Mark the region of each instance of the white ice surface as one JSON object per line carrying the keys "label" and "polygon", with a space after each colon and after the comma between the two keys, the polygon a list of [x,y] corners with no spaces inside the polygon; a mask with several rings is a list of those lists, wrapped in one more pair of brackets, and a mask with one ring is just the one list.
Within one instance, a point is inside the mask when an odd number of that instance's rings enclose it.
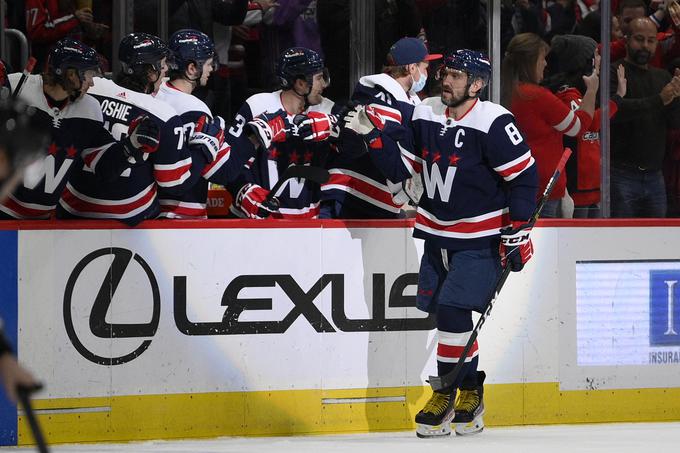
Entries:
{"label": "white ice surface", "polygon": [[[558,425],[503,428],[488,428],[479,435],[463,437],[453,435],[449,437],[425,440],[416,438],[414,432],[376,433],[370,434],[321,436],[255,438],[233,437],[207,440],[155,441],[120,444],[89,444],[52,446],[50,450],[56,453],[94,452],[177,453],[329,453],[340,452],[363,453],[454,453],[459,452],[482,453],[572,453],[576,452],[649,453],[680,452],[680,423],[632,423],[624,424]],[[25,448],[0,448],[0,451],[28,452],[36,450]]]}

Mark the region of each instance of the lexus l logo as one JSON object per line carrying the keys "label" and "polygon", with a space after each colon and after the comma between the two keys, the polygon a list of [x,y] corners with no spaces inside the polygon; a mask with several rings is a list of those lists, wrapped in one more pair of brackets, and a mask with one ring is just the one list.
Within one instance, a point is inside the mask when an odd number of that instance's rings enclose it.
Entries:
{"label": "lexus l logo", "polygon": [[[97,250],[87,255],[76,265],[69,278],[65,289],[63,309],[64,322],[67,333],[76,350],[85,358],[95,363],[103,365],[118,365],[126,363],[134,359],[144,352],[151,345],[151,339],[157,331],[159,324],[161,306],[159,286],[152,270],[143,258],[129,250],[122,248],[110,247]],[[145,338],[137,348],[126,354],[114,357],[106,357],[99,355],[87,348],[78,336],[77,330],[74,326],[72,309],[74,289],[85,268],[97,259],[109,255],[113,255],[113,259],[94,299],[89,315],[89,330],[95,337],[104,339],[121,338]],[[151,322],[145,323],[137,323],[115,324],[107,322],[107,317],[117,289],[126,271],[132,272],[136,267],[138,275],[140,267],[151,288],[153,307]],[[148,302],[146,298],[139,298],[140,303]]]}

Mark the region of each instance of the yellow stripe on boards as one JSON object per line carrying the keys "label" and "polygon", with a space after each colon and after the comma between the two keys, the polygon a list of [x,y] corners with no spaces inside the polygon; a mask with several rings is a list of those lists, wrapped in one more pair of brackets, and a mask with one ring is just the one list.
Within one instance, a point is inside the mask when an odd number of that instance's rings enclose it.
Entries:
{"label": "yellow stripe on boards", "polygon": [[[47,440],[51,443],[101,442],[229,436],[262,436],[410,430],[415,428],[413,418],[431,395],[429,387],[326,390],[294,390],[262,392],[119,396],[107,398],[88,398],[45,400],[35,400],[34,405]],[[558,383],[535,383],[531,384],[498,384],[485,386],[486,426],[500,426],[534,424],[680,420],[680,389],[597,390],[589,391],[560,391]],[[25,417],[19,416],[18,445],[32,444],[33,440]]]}

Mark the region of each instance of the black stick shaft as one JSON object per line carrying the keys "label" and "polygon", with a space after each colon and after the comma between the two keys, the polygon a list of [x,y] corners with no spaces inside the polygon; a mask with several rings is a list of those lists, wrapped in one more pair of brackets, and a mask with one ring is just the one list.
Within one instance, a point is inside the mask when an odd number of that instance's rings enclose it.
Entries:
{"label": "black stick shaft", "polygon": [[29,57],[26,67],[23,71],[19,81],[18,81],[17,85],[12,93],[12,98],[17,99],[21,91],[26,80],[33,70],[37,60],[33,57]]}
{"label": "black stick shaft", "polygon": [[24,409],[25,415],[26,416],[39,452],[42,453],[48,453],[49,451],[34,411],[30,400],[29,391],[19,387],[18,392],[19,399]]}

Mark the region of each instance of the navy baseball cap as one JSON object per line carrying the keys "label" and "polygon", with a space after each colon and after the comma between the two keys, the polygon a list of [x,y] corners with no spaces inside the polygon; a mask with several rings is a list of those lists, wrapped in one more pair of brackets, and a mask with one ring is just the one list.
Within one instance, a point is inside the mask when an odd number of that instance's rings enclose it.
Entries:
{"label": "navy baseball cap", "polygon": [[429,54],[426,46],[423,40],[411,37],[406,37],[399,40],[391,47],[387,56],[387,63],[392,66],[400,66],[434,60],[442,58],[442,54]]}

